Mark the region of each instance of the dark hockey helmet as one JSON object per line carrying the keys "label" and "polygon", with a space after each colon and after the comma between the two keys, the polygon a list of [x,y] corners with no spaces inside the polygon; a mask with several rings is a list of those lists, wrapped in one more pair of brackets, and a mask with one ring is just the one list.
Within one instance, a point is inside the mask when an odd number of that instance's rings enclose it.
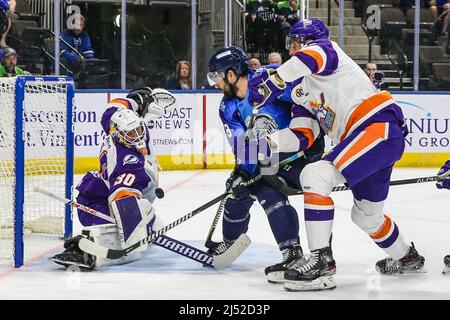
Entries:
{"label": "dark hockey helmet", "polygon": [[152,94],[153,90],[149,87],[143,87],[145,88],[140,88],[132,90],[127,94],[126,98],[132,99],[137,103],[138,107],[137,113],[142,117],[143,116],[147,113],[149,104],[154,101]]}
{"label": "dark hockey helmet", "polygon": [[209,61],[208,65],[209,71],[207,75],[208,82],[212,86],[217,83],[217,78],[224,79],[227,71],[231,69],[239,76],[248,74],[248,59],[246,54],[241,48],[234,46],[225,47],[219,50],[213,54]]}
{"label": "dark hockey helmet", "polygon": [[292,26],[288,35],[286,38],[286,49],[289,50],[291,46],[292,41],[297,41],[303,44],[309,39],[313,40],[322,39],[327,39],[329,36],[329,30],[321,19],[315,18],[311,18],[302,20],[296,23]]}

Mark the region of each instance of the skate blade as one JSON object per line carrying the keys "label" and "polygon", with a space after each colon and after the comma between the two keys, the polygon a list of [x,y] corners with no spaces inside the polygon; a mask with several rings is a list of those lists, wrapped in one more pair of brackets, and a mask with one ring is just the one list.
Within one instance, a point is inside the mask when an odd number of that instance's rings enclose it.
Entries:
{"label": "skate blade", "polygon": [[80,271],[88,271],[85,269],[91,269],[93,268],[85,264],[73,262],[69,262],[52,257],[47,259],[57,264],[65,267],[68,268],[71,266],[74,266],[80,268]]}
{"label": "skate blade", "polygon": [[267,281],[272,284],[280,284],[285,283],[284,274],[286,273],[283,271],[276,271],[274,272],[270,272],[270,273],[266,275]]}
{"label": "skate blade", "polygon": [[428,271],[424,268],[422,266],[422,268],[415,270],[407,270],[397,271],[390,273],[384,273],[378,272],[382,275],[387,276],[407,276],[423,274],[428,273]]}
{"label": "skate blade", "polygon": [[328,290],[332,290],[336,288],[336,283],[333,276],[329,275],[327,276],[323,276],[316,279],[312,281],[299,281],[285,280],[284,287],[285,290],[290,292],[307,291],[315,291]]}
{"label": "skate blade", "polygon": [[428,273],[428,272],[423,266],[422,268],[415,270],[408,270],[402,271],[402,272],[398,274],[400,275],[408,275],[421,274]]}

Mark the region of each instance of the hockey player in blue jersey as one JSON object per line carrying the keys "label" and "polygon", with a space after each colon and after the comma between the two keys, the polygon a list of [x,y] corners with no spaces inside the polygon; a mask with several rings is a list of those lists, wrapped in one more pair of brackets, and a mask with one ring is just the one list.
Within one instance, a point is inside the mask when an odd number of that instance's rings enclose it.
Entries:
{"label": "hockey player in blue jersey", "polygon": [[104,140],[99,154],[100,166],[99,171],[92,171],[87,173],[77,187],[78,192],[77,202],[100,212],[115,219],[116,225],[78,209],[78,218],[84,228],[82,234],[66,241],[64,245],[66,250],[62,253],[54,256],[50,260],[65,267],[76,266],[86,271],[102,265],[124,263],[138,259],[145,247],[118,260],[112,260],[95,257],[82,251],[77,244],[83,235],[104,246],[118,249],[129,246],[151,234],[156,217],[153,202],[157,194],[158,186],[158,167],[155,153],[151,147],[149,131],[144,121],[161,116],[166,112],[165,107],[155,102],[153,98],[157,92],[167,97],[175,98],[168,92],[163,89],[153,89],[145,88],[131,91],[126,98],[115,99],[110,102],[102,116],[101,123],[104,131],[108,134]]}
{"label": "hockey player in blue jersey", "polygon": [[[210,58],[208,78],[209,83],[222,91],[224,96],[220,104],[219,113],[229,143],[236,157],[236,165],[230,177],[226,183],[227,190],[232,192],[234,196],[226,200],[222,225],[223,229],[223,241],[210,249],[214,253],[219,254],[225,250],[243,233],[247,231],[250,218],[249,211],[256,199],[261,204],[268,218],[272,231],[283,257],[282,262],[266,268],[265,272],[269,282],[283,282],[284,272],[289,263],[303,255],[302,249],[299,242],[299,225],[297,212],[289,203],[287,195],[280,192],[278,181],[296,188],[300,188],[298,176],[306,164],[320,159],[323,153],[324,144],[318,123],[308,111],[302,120],[298,120],[297,132],[307,132],[303,141],[308,147],[303,155],[289,164],[279,169],[277,175],[267,176],[250,186],[245,188],[241,183],[263,172],[265,168],[257,160],[257,155],[251,155],[252,143],[279,130],[290,126],[291,114],[298,112],[291,109],[292,102],[276,101],[260,109],[256,116],[252,118],[253,107],[248,100],[248,81],[257,71],[249,70],[247,57],[243,50],[237,47],[227,47],[219,50]],[[294,153],[279,154],[280,160],[293,155]],[[299,146],[293,146],[293,151],[297,151]],[[250,119],[255,120],[250,124]]]}

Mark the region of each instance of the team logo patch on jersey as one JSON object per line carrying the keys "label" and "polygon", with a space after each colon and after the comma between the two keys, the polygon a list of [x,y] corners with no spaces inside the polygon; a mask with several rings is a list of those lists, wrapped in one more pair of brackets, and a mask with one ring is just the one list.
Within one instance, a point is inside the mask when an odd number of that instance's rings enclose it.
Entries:
{"label": "team logo patch on jersey", "polygon": [[123,165],[131,164],[135,164],[139,162],[139,159],[134,155],[126,155],[123,160]]}
{"label": "team logo patch on jersey", "polygon": [[309,96],[309,93],[305,93],[303,89],[303,88],[300,87],[295,90],[295,95],[299,98],[303,96]]}
{"label": "team logo patch on jersey", "polygon": [[310,104],[312,108],[312,111],[315,116],[319,122],[319,123],[321,127],[324,131],[326,133],[330,132],[332,129],[333,125],[336,115],[329,105],[326,105],[325,100],[324,94],[322,93],[321,92],[320,98],[320,102],[314,101],[310,101]]}

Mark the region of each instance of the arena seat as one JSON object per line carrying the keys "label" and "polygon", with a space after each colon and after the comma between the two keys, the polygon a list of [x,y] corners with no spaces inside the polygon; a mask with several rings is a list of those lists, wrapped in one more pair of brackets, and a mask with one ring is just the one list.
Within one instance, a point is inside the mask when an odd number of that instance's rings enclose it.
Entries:
{"label": "arena seat", "polygon": [[381,24],[380,41],[380,45],[381,53],[386,53],[390,41],[393,40],[400,41],[402,37],[402,30],[408,26],[405,20],[405,17],[401,9],[388,7],[386,8],[381,8]]}
{"label": "arena seat", "polygon": [[[431,29],[434,24],[434,20],[432,15],[429,9],[422,8],[421,10],[420,8],[420,28],[423,29],[431,30]],[[406,18],[409,27],[413,28],[415,19],[415,9],[412,8],[407,10],[406,14]]]}
{"label": "arena seat", "polygon": [[439,46],[421,46],[419,49],[419,55],[421,76],[429,77],[432,73],[432,65],[435,63],[441,63],[447,61],[449,61],[449,57],[445,53],[443,48]]}
{"label": "arena seat", "polygon": [[[402,32],[402,47],[404,51],[408,58],[408,59],[412,60],[413,56],[414,46],[414,29],[403,29]],[[422,46],[434,46],[435,44],[433,40],[433,37],[431,32],[427,30],[420,29],[419,36],[419,45]]]}
{"label": "arena seat", "polygon": [[430,86],[432,89],[441,90],[449,90],[450,86],[450,59],[448,62],[444,63],[432,63],[432,80],[433,80]]}

